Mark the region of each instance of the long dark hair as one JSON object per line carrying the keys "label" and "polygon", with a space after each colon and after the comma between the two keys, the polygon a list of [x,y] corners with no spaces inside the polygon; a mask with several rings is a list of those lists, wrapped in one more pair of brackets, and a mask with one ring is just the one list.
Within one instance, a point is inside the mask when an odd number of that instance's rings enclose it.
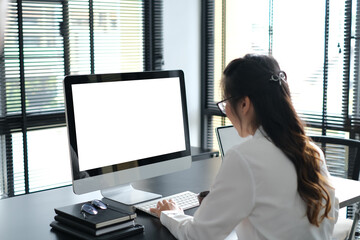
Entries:
{"label": "long dark hair", "polygon": [[314,146],[310,143],[310,139],[305,135],[304,126],[297,114],[292,104],[286,73],[281,70],[278,63],[273,57],[264,55],[249,55],[236,59],[229,63],[223,72],[222,87],[224,98],[229,98],[230,105],[235,112],[238,101],[247,96],[252,102],[255,112],[255,127],[262,126],[264,130],[270,139],[277,147],[281,149],[294,165],[297,173],[298,193],[305,202],[307,206],[307,216],[311,224],[318,226],[328,214],[331,208],[331,201],[327,188],[329,185],[326,178],[321,174],[320,169],[321,160],[318,152]]}

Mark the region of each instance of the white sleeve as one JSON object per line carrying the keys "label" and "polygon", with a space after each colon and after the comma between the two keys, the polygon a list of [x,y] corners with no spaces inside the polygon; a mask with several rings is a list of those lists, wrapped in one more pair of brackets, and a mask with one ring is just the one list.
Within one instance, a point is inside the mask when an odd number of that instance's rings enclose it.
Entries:
{"label": "white sleeve", "polygon": [[240,154],[232,150],[229,150],[224,160],[208,196],[203,200],[201,205],[193,217],[172,211],[166,211],[162,212],[160,219],[163,225],[167,227],[172,234],[178,239],[225,239],[238,224],[251,213],[254,206],[255,192],[255,185],[252,173],[246,161],[242,158]]}

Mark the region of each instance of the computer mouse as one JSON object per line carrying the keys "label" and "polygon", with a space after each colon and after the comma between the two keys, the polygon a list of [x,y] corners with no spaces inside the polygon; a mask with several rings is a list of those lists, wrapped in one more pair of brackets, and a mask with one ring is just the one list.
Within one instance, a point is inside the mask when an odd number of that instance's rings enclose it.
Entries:
{"label": "computer mouse", "polygon": [[107,209],[107,205],[103,202],[99,200],[94,200],[90,203],[94,206],[95,206],[100,209]]}
{"label": "computer mouse", "polygon": [[209,191],[202,191],[204,192],[200,192],[198,195],[198,199],[200,205],[201,204],[203,199],[209,194]]}
{"label": "computer mouse", "polygon": [[88,203],[86,203],[82,205],[81,210],[83,212],[87,213],[91,215],[96,215],[98,212],[96,208],[90,204]]}

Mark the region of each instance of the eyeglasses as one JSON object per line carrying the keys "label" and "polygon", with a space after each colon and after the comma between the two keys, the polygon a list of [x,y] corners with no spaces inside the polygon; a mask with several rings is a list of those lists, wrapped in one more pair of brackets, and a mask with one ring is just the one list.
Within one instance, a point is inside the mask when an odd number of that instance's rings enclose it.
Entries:
{"label": "eyeglasses", "polygon": [[227,101],[234,98],[238,98],[240,96],[232,96],[234,97],[230,97],[221,101],[217,103],[217,106],[222,114],[225,116],[226,116],[226,107]]}
{"label": "eyeglasses", "polygon": [[100,209],[104,210],[107,209],[107,204],[106,204],[100,200],[92,200],[91,203],[86,203],[81,206],[81,211],[85,219],[86,217],[86,213],[91,215],[95,215],[98,214],[98,210],[96,209]]}

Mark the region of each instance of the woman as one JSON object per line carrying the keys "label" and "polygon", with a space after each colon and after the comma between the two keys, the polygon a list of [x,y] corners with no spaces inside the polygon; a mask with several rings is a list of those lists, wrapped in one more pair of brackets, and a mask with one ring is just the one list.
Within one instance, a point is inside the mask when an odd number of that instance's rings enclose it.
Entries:
{"label": "woman", "polygon": [[240,136],[245,137],[250,136],[248,141],[234,147],[228,151],[208,196],[203,200],[201,205],[193,217],[185,215],[172,201],[159,202],[156,208],[150,210],[160,216],[161,221],[177,239],[225,239],[235,229],[238,239],[307,239],[330,239],[337,216],[338,207],[335,198],[335,193],[329,182],[328,173],[322,152],[306,137],[303,126],[293,107],[291,100],[285,72],[281,71],[277,61],[272,57],[260,55],[246,55],[245,57],[233,60],[226,68],[223,74],[222,85],[224,100],[218,103],[219,108],[230,120]]}

